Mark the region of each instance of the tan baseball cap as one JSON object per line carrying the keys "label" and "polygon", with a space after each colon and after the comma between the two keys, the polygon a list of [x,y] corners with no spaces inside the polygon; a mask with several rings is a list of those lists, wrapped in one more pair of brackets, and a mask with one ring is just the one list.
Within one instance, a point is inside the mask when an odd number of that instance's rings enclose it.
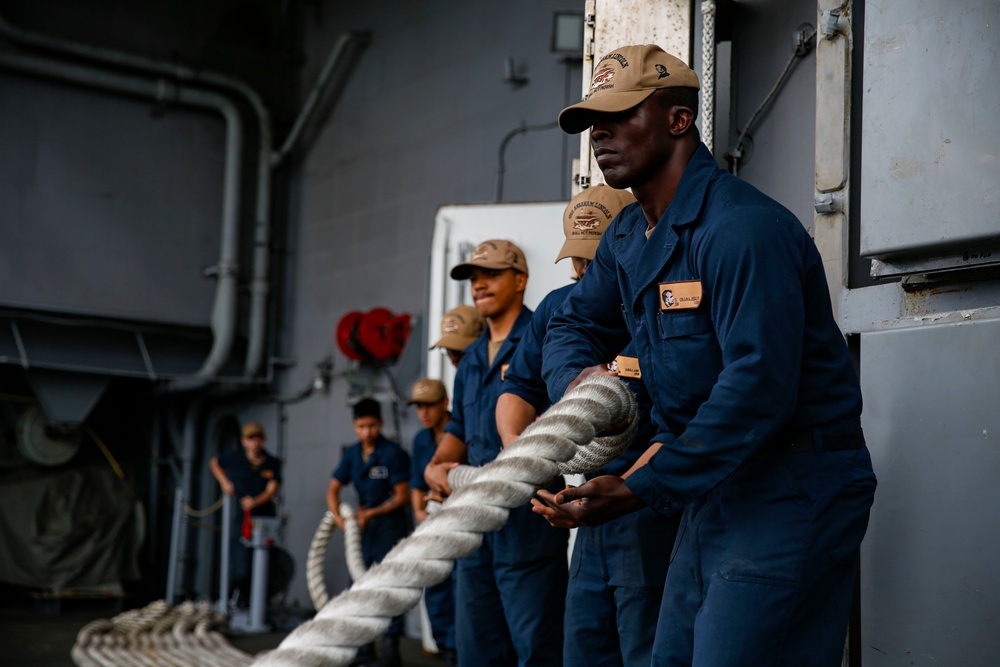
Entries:
{"label": "tan baseball cap", "polygon": [[262,425],[257,422],[247,422],[242,429],[242,437],[246,439],[258,436],[263,438],[266,437],[265,431]]}
{"label": "tan baseball cap", "polygon": [[483,332],[487,323],[474,306],[462,304],[446,312],[441,321],[441,329],[442,337],[430,347],[430,349],[439,348],[462,351],[478,338]]}
{"label": "tan baseball cap", "polygon": [[505,269],[513,269],[528,275],[528,267],[523,251],[511,241],[499,239],[493,239],[481,243],[473,252],[468,261],[457,265],[452,268],[450,274],[453,279],[463,280],[468,278],[474,267],[498,270]]}
{"label": "tan baseball cap", "polygon": [[411,392],[411,396],[406,404],[435,404],[447,398],[447,392],[444,384],[439,380],[427,378],[423,378],[414,383]]}
{"label": "tan baseball cap", "polygon": [[637,200],[630,192],[613,188],[604,184],[599,184],[581,191],[575,196],[566,207],[563,221],[565,241],[556,260],[558,262],[567,257],[581,257],[589,260],[594,258],[601,236],[620,211],[626,206]]}
{"label": "tan baseball cap", "polygon": [[662,88],[681,87],[700,89],[698,77],[684,62],[654,44],[621,47],[604,56],[595,67],[589,94],[584,101],[563,109],[558,118],[559,125],[566,133],[577,134],[592,126],[595,113],[614,113],[629,109],[641,103],[655,91]]}

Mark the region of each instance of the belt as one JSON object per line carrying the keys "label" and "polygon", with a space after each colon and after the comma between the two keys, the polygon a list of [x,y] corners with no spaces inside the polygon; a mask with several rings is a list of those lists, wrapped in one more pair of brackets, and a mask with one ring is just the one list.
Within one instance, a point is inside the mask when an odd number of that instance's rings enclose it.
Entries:
{"label": "belt", "polygon": [[818,451],[836,451],[855,450],[864,447],[866,443],[862,428],[857,430],[846,432],[823,431],[822,429],[808,429],[787,431],[780,434],[769,444],[764,447],[762,454],[769,454],[783,452]]}

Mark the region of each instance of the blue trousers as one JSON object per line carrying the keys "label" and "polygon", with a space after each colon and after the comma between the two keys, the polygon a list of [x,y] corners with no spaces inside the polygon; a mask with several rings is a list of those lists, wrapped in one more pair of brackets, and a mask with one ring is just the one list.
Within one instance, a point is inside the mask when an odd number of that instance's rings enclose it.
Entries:
{"label": "blue trousers", "polygon": [[563,619],[566,593],[568,530],[553,528],[527,504],[511,510],[508,522],[500,531],[484,535],[483,545],[473,554],[458,561],[456,572],[456,638],[460,667],[562,667]]}
{"label": "blue trousers", "polygon": [[565,614],[564,662],[566,666],[609,667],[649,667],[656,627],[652,620],[658,616],[670,557],[680,518],[679,513],[666,518],[648,507],[606,524],[595,527],[582,527],[578,529],[571,562]]}
{"label": "blue trousers", "polygon": [[456,648],[455,629],[455,577],[453,573],[445,581],[425,589],[424,598],[434,640],[439,650],[452,649]]}
{"label": "blue trousers", "polygon": [[[408,534],[409,530],[407,518],[404,512],[400,510],[389,514],[376,517],[367,522],[362,533],[362,557],[365,565],[369,567],[381,561],[395,545]],[[385,634],[388,637],[397,637],[403,634],[404,623],[405,617],[401,615],[393,618]]]}
{"label": "blue trousers", "polygon": [[[252,576],[253,549],[245,545],[242,541],[242,533],[244,518],[244,512],[237,502],[232,502],[233,509],[230,517],[229,562],[229,575],[230,593],[235,589],[239,589],[244,603],[249,598]],[[262,516],[269,517],[275,515],[271,512],[264,511],[259,513],[251,513],[255,517]]]}
{"label": "blue trousers", "polygon": [[231,589],[239,589],[244,598],[250,594],[253,550],[242,543],[241,536],[242,520],[239,526],[234,525],[230,528],[229,553],[230,560],[229,569],[229,581]]}
{"label": "blue trousers", "polygon": [[876,483],[867,449],[848,451],[774,453],[749,461],[705,497],[685,508],[666,583],[654,647],[652,665],[668,667],[839,667],[841,661],[852,598],[858,551],[867,526]]}

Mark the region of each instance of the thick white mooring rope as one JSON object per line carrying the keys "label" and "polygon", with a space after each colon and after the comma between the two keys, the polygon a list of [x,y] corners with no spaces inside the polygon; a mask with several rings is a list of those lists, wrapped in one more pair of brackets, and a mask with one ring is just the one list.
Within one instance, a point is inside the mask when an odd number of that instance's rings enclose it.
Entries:
{"label": "thick white mooring rope", "polygon": [[[315,609],[320,610],[330,600],[325,584],[324,563],[327,547],[336,526],[332,512],[326,511],[315,533],[307,555],[306,574],[308,590]],[[345,519],[344,542],[345,558],[350,576],[355,581],[361,578],[367,570],[362,557],[361,544],[361,535],[356,518],[354,508],[348,504],[342,503],[339,508],[341,516]]]}
{"label": "thick white mooring rope", "polygon": [[[614,436],[595,438],[592,443],[578,448],[576,455],[569,461],[559,463],[559,474],[578,474],[592,471],[615,459],[632,440],[638,424],[633,419],[624,433]],[[332,515],[328,510],[323,517],[315,533],[308,552],[306,570],[308,592],[316,610],[320,610],[329,600],[325,575],[325,561],[328,545],[336,526]],[[340,512],[345,520],[344,552],[349,573],[353,581],[358,581],[367,569],[363,560],[361,546],[361,532],[358,527],[354,509],[348,504],[341,503]],[[482,467],[460,466],[449,473],[449,483],[456,489],[470,484],[475,481]],[[434,513],[441,507],[441,503],[433,501],[428,506],[428,511]]]}
{"label": "thick white mooring rope", "polygon": [[[483,533],[499,530],[507,520],[509,509],[523,505],[534,495],[537,488],[554,478],[562,470],[577,470],[575,462],[587,458],[595,468],[616,458],[629,444],[630,437],[616,438],[617,451],[607,448],[607,441],[594,444],[595,434],[630,417],[635,424],[636,407],[634,395],[619,379],[598,375],[583,382],[537,420],[519,438],[503,450],[495,460],[479,469],[459,467],[449,473],[449,483],[455,490],[445,503],[409,536],[394,547],[380,563],[370,568],[351,588],[328,602],[313,619],[293,631],[277,649],[260,654],[252,664],[256,667],[334,667],[348,665],[361,645],[371,642],[384,633],[393,617],[403,614],[418,603],[423,589],[447,579],[455,559],[471,554],[480,546]],[[604,455],[595,460],[590,453],[580,454],[581,448],[605,448]]]}
{"label": "thick white mooring rope", "polygon": [[[613,377],[599,376],[583,382],[529,427],[491,463],[478,469],[460,465],[448,475],[454,494],[409,537],[401,541],[382,561],[363,574],[356,574],[350,562],[353,552],[360,561],[360,548],[348,548],[348,565],[356,584],[321,607],[316,617],[291,633],[278,648],[254,658],[234,648],[216,630],[225,627],[226,618],[212,610],[209,603],[185,603],[173,608],[163,600],[106,620],[93,621],[79,632],[71,657],[80,667],[244,667],[248,665],[271,667],[334,667],[348,665],[359,647],[383,634],[391,619],[418,604],[423,588],[446,579],[455,561],[480,547],[483,533],[500,529],[506,521],[509,509],[525,504],[540,487],[558,474],[584,472],[601,467],[618,456],[629,445],[635,429],[636,399],[625,384]],[[619,437],[595,439],[595,434],[629,417],[633,418],[628,431]],[[348,521],[344,544],[359,539],[356,522]],[[342,504],[341,511],[353,515],[353,509]],[[323,518],[332,525],[332,515]]]}

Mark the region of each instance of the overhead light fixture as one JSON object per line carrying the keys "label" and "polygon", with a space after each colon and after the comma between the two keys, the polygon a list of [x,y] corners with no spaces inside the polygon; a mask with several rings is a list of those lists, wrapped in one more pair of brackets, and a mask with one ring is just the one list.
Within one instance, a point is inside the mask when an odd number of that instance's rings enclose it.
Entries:
{"label": "overhead light fixture", "polygon": [[582,12],[559,10],[554,13],[551,46],[551,51],[565,59],[576,59],[583,60],[584,16]]}

